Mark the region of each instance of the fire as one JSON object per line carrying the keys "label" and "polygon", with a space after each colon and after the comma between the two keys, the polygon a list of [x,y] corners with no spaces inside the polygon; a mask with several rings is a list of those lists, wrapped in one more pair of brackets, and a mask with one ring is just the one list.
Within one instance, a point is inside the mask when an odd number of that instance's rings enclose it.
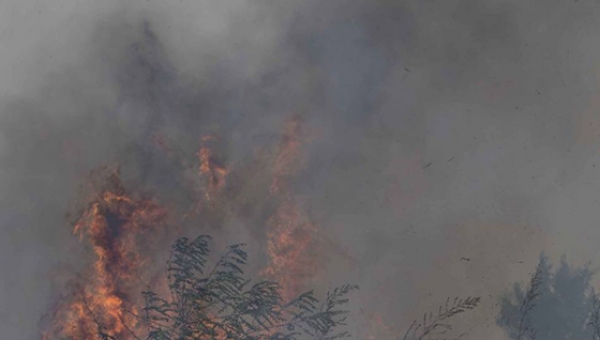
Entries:
{"label": "fire", "polygon": [[110,175],[108,187],[104,189],[93,198],[87,208],[73,223],[73,233],[90,244],[95,256],[95,261],[89,273],[77,282],[77,289],[61,303],[54,316],[52,329],[46,332],[45,338],[53,337],[77,340],[92,340],[101,339],[102,334],[126,340],[135,338],[132,332],[138,325],[136,303],[139,294],[136,290],[138,276],[144,274],[145,260],[139,250],[139,241],[144,232],[163,227],[166,217],[166,211],[152,200],[128,196],[121,182],[117,171]]}
{"label": "fire", "polygon": [[205,197],[208,202],[214,199],[215,195],[219,193],[225,185],[225,178],[228,173],[227,168],[220,163],[211,148],[206,145],[209,141],[216,139],[212,136],[206,136],[202,138],[202,146],[198,152],[199,162],[200,160],[199,172],[206,180]]}
{"label": "fire", "polygon": [[304,291],[307,282],[315,277],[318,270],[316,252],[318,245],[315,239],[317,228],[298,204],[299,197],[293,196],[286,182],[290,176],[296,173],[302,161],[301,153],[306,131],[304,123],[298,116],[294,116],[286,122],[283,134],[273,167],[273,178],[270,188],[270,193],[280,203],[275,213],[268,221],[267,242],[267,250],[270,260],[269,265],[261,272],[268,277],[280,283],[282,290],[282,297],[288,301]]}
{"label": "fire", "polygon": [[304,291],[306,281],[314,277],[315,273],[317,260],[312,250],[314,241],[313,237],[317,230],[315,225],[306,217],[301,209],[294,202],[286,201],[278,208],[276,214],[268,221],[267,244],[267,249],[270,259],[270,265],[264,269],[263,273],[279,282],[282,288],[282,297],[287,301],[293,298]]}
{"label": "fire", "polygon": [[366,339],[371,340],[382,340],[395,338],[393,330],[383,321],[383,316],[379,313],[375,312],[370,314],[369,319],[369,323],[370,333],[366,335]]}
{"label": "fire", "polygon": [[285,181],[296,172],[299,167],[301,148],[306,139],[306,129],[304,123],[299,116],[294,116],[285,123],[284,133],[280,142],[280,147],[273,166],[273,179],[270,187],[270,191],[273,195],[279,193],[285,190]]}
{"label": "fire", "polygon": [[[152,257],[145,253],[154,248],[146,244],[161,231],[165,230],[167,211],[154,200],[130,194],[125,190],[117,170],[104,177],[102,182],[88,200],[88,204],[73,222],[73,234],[88,244],[93,252],[94,262],[55,309],[51,325],[44,335],[44,339],[93,340],[104,340],[108,339],[131,340],[139,338],[135,334],[144,334],[138,314],[141,310],[142,302],[141,288],[150,282]],[[320,253],[319,230],[304,210],[300,197],[294,194],[289,181],[299,170],[303,162],[303,147],[307,140],[306,126],[297,115],[287,121],[279,144],[272,161],[266,166],[272,176],[262,183],[260,190],[267,194],[275,205],[266,224],[266,246],[269,262],[261,273],[270,279],[280,283],[284,300],[289,300],[306,290],[306,284],[318,275],[318,257]],[[198,173],[203,183],[200,189],[201,202],[209,202],[209,209],[200,209],[203,213],[200,218],[213,218],[230,203],[224,200],[235,200],[236,196],[230,194],[222,195],[229,170],[220,160],[212,142],[218,139],[212,136],[205,136],[197,153],[198,166],[193,165],[193,177],[198,181]],[[163,139],[157,137],[156,143],[171,153]],[[159,290],[167,292],[168,288],[163,281],[164,288]]]}

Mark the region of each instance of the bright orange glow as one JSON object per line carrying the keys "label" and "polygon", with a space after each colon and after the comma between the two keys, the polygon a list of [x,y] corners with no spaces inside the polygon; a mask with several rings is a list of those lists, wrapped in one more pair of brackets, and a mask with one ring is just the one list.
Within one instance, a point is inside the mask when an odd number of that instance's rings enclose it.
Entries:
{"label": "bright orange glow", "polygon": [[136,304],[139,292],[134,290],[138,283],[137,278],[142,271],[143,260],[139,251],[138,236],[146,231],[164,226],[166,211],[153,201],[128,196],[121,184],[117,173],[112,173],[110,180],[111,185],[92,199],[87,210],[74,222],[73,233],[90,244],[95,254],[95,261],[90,271],[77,284],[77,288],[59,306],[54,316],[54,322],[50,330],[45,333],[44,337],[74,340],[99,340],[99,324],[105,328],[100,331],[119,339],[130,340],[134,338],[130,330],[138,329],[138,325]]}
{"label": "bright orange glow", "polygon": [[276,281],[281,285],[283,298],[287,301],[305,291],[307,283],[316,277],[319,270],[317,258],[318,245],[315,239],[318,230],[315,225],[297,203],[299,197],[294,197],[290,191],[287,182],[290,176],[295,174],[302,163],[302,147],[307,128],[299,117],[295,116],[286,122],[283,135],[273,165],[273,178],[270,188],[271,194],[280,202],[275,214],[268,220],[267,241],[267,252],[271,261],[262,273],[272,280]]}
{"label": "bright orange glow", "polygon": [[[129,194],[122,185],[118,172],[111,173],[101,190],[95,190],[86,207],[73,223],[73,234],[90,246],[94,256],[93,263],[59,304],[55,310],[52,324],[42,337],[47,340],[61,339],[74,340],[101,340],[100,331],[119,340],[135,340],[134,334],[145,334],[137,315],[141,308],[141,289],[149,282],[140,278],[148,276],[150,259],[146,253],[155,250],[141,242],[161,229],[165,230],[167,211],[153,200]],[[273,157],[268,164],[261,164],[260,171],[267,177],[258,190],[270,196],[275,205],[267,221],[266,238],[266,247],[269,260],[261,274],[281,285],[283,298],[288,301],[307,290],[308,283],[318,277],[321,251],[319,231],[303,208],[300,197],[294,194],[290,184],[292,179],[302,167],[304,147],[307,141],[306,126],[299,117],[294,116],[285,123],[282,136]],[[199,176],[202,181],[200,203],[193,200],[194,206],[204,213],[200,218],[210,218],[221,213],[230,202],[225,202],[223,198],[236,199],[234,195],[228,196],[223,194],[229,170],[220,160],[212,142],[217,139],[212,136],[204,136],[197,154],[198,164],[185,169],[192,172],[195,186]],[[166,280],[152,283],[152,290],[167,297],[168,288]],[[157,137],[155,143],[171,152],[162,138]],[[217,334],[217,338],[225,338],[226,334]]]}
{"label": "bright orange glow", "polygon": [[267,236],[267,251],[270,258],[270,264],[262,273],[279,282],[282,288],[282,297],[287,301],[304,292],[307,281],[315,277],[318,262],[314,250],[314,236],[316,232],[316,227],[293,202],[285,202],[280,205],[275,215],[269,220]]}
{"label": "bright orange glow", "polygon": [[200,160],[199,172],[202,177],[206,179],[205,197],[207,201],[211,201],[221,191],[225,185],[225,178],[228,173],[227,168],[218,162],[211,148],[206,145],[208,141],[214,140],[215,138],[211,136],[206,136],[202,138],[202,146],[198,152],[199,162]]}

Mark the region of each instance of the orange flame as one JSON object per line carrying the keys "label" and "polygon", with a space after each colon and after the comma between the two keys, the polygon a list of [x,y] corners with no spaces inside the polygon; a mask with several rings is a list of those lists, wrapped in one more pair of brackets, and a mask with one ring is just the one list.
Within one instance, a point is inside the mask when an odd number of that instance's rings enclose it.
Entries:
{"label": "orange flame", "polygon": [[314,246],[314,235],[316,231],[316,226],[308,220],[299,207],[293,202],[288,201],[283,203],[277,210],[276,214],[269,220],[267,236],[267,251],[270,258],[270,264],[262,273],[278,281],[282,288],[282,297],[288,301],[304,291],[307,280],[314,278],[315,274],[317,259],[312,250]]}
{"label": "orange flame", "polygon": [[138,327],[135,304],[139,292],[134,291],[138,275],[142,274],[144,262],[138,246],[139,234],[163,226],[166,218],[166,211],[152,200],[134,198],[127,195],[116,172],[111,175],[110,181],[111,187],[104,190],[92,200],[87,209],[74,223],[73,233],[83,239],[87,239],[93,249],[96,259],[90,273],[77,284],[78,289],[60,305],[54,316],[53,328],[44,334],[46,338],[51,336],[73,340],[93,340],[100,339],[99,332],[121,339],[129,340],[134,338],[132,331]]}
{"label": "orange flame", "polygon": [[[62,301],[56,310],[52,327],[44,334],[44,339],[100,340],[99,331],[121,340],[135,340],[134,333],[143,333],[138,323],[139,289],[141,275],[147,275],[149,258],[140,246],[148,231],[152,235],[166,224],[166,210],[152,200],[129,195],[122,184],[117,171],[111,174],[107,185],[102,187],[73,223],[73,233],[89,243],[95,256],[94,264],[82,279],[78,280],[76,292]],[[268,191],[277,205],[267,224],[266,238],[269,262],[262,274],[281,284],[283,298],[289,300],[303,292],[308,282],[316,278],[318,273],[317,258],[319,254],[318,229],[299,203],[300,198],[293,194],[289,184],[290,180],[299,170],[303,162],[302,147],[306,141],[306,126],[296,115],[287,121],[272,164],[272,180],[264,184],[263,190]],[[216,201],[224,188],[229,170],[220,162],[209,142],[214,141],[216,137],[204,136],[197,155],[199,163],[193,174],[199,173],[204,182],[202,197],[212,205],[225,202]],[[155,142],[160,146],[167,145],[159,137]]]}
{"label": "orange flame", "polygon": [[303,122],[298,116],[294,116],[286,122],[279,149],[273,165],[273,178],[270,188],[271,194],[279,200],[280,204],[275,213],[268,221],[267,242],[267,252],[270,258],[269,265],[263,270],[262,274],[280,283],[282,290],[282,297],[288,301],[304,291],[307,281],[315,278],[317,267],[316,249],[317,245],[314,238],[317,231],[315,224],[310,221],[306,214],[297,204],[297,198],[293,196],[287,186],[287,181],[289,177],[297,172],[302,160],[301,154],[305,127]]}
{"label": "orange flame", "polygon": [[292,116],[285,124],[283,136],[280,142],[280,146],[273,168],[273,179],[270,187],[270,191],[273,195],[279,193],[285,190],[285,182],[290,176],[295,174],[299,167],[301,159],[300,155],[306,131],[304,123],[299,116]]}
{"label": "orange flame", "polygon": [[369,323],[370,333],[366,335],[366,339],[371,340],[382,340],[391,339],[395,338],[394,333],[390,327],[384,322],[381,314],[376,312],[372,312],[374,313],[370,313],[369,319]]}
{"label": "orange flame", "polygon": [[222,189],[225,185],[225,178],[228,173],[227,168],[220,163],[219,163],[212,150],[206,144],[206,142],[216,139],[212,136],[204,136],[202,139],[203,144],[197,154],[200,162],[199,171],[200,173],[206,180],[205,197],[207,201],[211,201]]}

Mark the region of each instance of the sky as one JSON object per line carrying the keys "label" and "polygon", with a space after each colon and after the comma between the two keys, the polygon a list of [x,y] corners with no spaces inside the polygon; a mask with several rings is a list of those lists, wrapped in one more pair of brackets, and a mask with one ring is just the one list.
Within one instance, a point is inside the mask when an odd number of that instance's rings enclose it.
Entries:
{"label": "sky", "polygon": [[[401,333],[423,311],[434,310],[450,296],[482,296],[480,311],[464,318],[470,330],[465,339],[507,339],[495,320],[498,310],[498,297],[516,282],[527,282],[542,251],[555,260],[564,255],[572,264],[598,266],[600,231],[600,132],[599,67],[600,3],[593,0],[564,1],[428,0],[181,1],[4,0],[0,6],[0,237],[0,329],[10,339],[39,339],[41,321],[62,288],[61,274],[81,269],[85,250],[70,232],[64,216],[89,170],[108,164],[121,164],[131,181],[178,200],[176,189],[182,185],[171,177],[174,170],[148,149],[154,135],[159,131],[188,153],[203,133],[219,133],[228,165],[243,163],[255,149],[276,139],[287,116],[299,114],[315,136],[306,145],[304,165],[293,181],[293,189],[331,244],[320,285],[354,282],[362,287],[351,302],[354,338],[366,339],[368,313],[380,313],[393,334]],[[243,237],[260,245],[260,226],[248,231],[223,233],[233,241]]]}

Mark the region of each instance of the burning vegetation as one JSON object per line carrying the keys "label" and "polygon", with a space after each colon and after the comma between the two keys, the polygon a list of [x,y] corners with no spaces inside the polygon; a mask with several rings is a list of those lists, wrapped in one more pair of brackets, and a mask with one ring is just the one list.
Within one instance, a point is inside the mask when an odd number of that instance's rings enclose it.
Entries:
{"label": "burning vegetation", "polygon": [[142,249],[142,243],[147,248],[156,232],[165,227],[167,211],[152,199],[137,197],[128,194],[120,180],[118,170],[110,172],[101,188],[95,188],[89,203],[72,222],[74,235],[88,242],[95,256],[93,264],[83,276],[73,283],[73,289],[60,303],[54,315],[51,329],[44,334],[44,339],[62,338],[71,339],[96,339],[99,333],[111,334],[117,338],[128,339],[130,331],[138,327],[138,321],[135,317],[138,311],[139,291],[137,291],[139,278],[145,278],[148,273],[147,260]]}
{"label": "burning vegetation", "polygon": [[[302,197],[294,193],[293,180],[304,164],[304,147],[309,140],[307,126],[297,115],[286,121],[280,141],[266,163],[258,161],[261,173],[271,174],[268,181],[259,181],[226,163],[216,150],[218,138],[213,135],[202,137],[195,164],[177,160],[184,169],[195,176],[188,189],[193,192],[192,213],[183,213],[181,218],[171,218],[174,211],[160,204],[156,198],[127,191],[118,170],[104,170],[93,174],[85,205],[72,219],[73,234],[89,246],[93,259],[90,267],[72,281],[51,314],[48,326],[43,334],[43,340],[169,340],[173,339],[264,340],[293,340],[307,336],[324,340],[331,340],[350,335],[338,327],[345,325],[347,295],[358,286],[345,285],[330,291],[322,301],[307,287],[319,276],[323,256],[321,231],[302,207]],[[263,280],[253,283],[245,274],[248,257],[243,244],[231,245],[216,259],[211,256],[211,237],[203,236],[192,239],[179,235],[171,250],[165,275],[156,269],[160,251],[168,235],[180,233],[183,221],[206,220],[223,224],[228,215],[242,214],[248,203],[239,187],[245,175],[253,190],[264,192],[268,203],[254,207],[263,211],[265,249],[268,259],[259,273]],[[409,329],[414,339],[421,339],[439,329],[447,327],[442,321],[465,310],[475,307],[480,300],[461,300],[439,315]],[[162,135],[154,139],[154,145],[172,158],[178,153]],[[377,327],[389,328],[378,318]],[[263,183],[264,188],[258,190],[255,183]]]}
{"label": "burning vegetation", "polygon": [[267,251],[270,261],[268,266],[262,271],[265,276],[281,284],[284,298],[289,300],[306,289],[306,283],[316,277],[319,268],[318,264],[319,244],[317,239],[318,231],[316,226],[298,204],[299,199],[293,195],[288,182],[303,164],[302,145],[308,141],[308,130],[305,124],[299,116],[294,116],[286,121],[284,132],[279,144],[273,167],[273,177],[270,188],[270,193],[279,204],[273,216],[267,222]]}
{"label": "burning vegetation", "polygon": [[219,162],[211,147],[208,144],[217,138],[213,136],[204,136],[202,139],[202,145],[197,155],[198,155],[200,165],[198,170],[201,176],[204,180],[204,185],[203,190],[206,201],[211,202],[214,198],[225,186],[225,178],[228,173],[227,168]]}
{"label": "burning vegetation", "polygon": [[313,279],[318,271],[317,263],[318,258],[316,254],[311,252],[311,248],[316,248],[312,237],[316,232],[316,226],[303,215],[299,207],[292,202],[283,202],[277,210],[276,215],[269,219],[267,235],[267,251],[270,260],[268,267],[262,271],[265,276],[279,282],[282,287],[284,298],[288,301],[305,289],[307,281]]}
{"label": "burning vegetation", "polygon": [[[269,260],[261,274],[268,280],[250,286],[242,271],[247,256],[240,245],[230,247],[212,269],[208,271],[208,237],[200,237],[193,241],[183,238],[175,243],[168,266],[168,280],[158,292],[142,292],[148,283],[157,283],[154,256],[156,239],[167,231],[167,210],[154,199],[130,193],[125,188],[118,170],[103,170],[92,173],[92,183],[85,207],[72,216],[73,234],[90,247],[94,257],[93,264],[73,282],[53,311],[50,324],[42,336],[44,340],[59,339],[87,340],[104,339],[172,339],[176,334],[178,339],[236,339],[249,332],[256,338],[299,335],[298,331],[324,335],[341,321],[335,318],[343,314],[337,308],[340,298],[356,287],[345,286],[330,293],[324,303],[317,306],[317,299],[310,293],[304,293],[306,282],[314,276],[316,264],[313,245],[316,227],[298,205],[288,183],[301,164],[300,152],[304,125],[297,116],[287,121],[272,164],[272,179],[267,189],[274,204],[272,216],[266,220],[266,247]],[[197,156],[197,172],[200,195],[195,215],[210,214],[211,210],[226,209],[218,206],[217,197],[222,199],[229,170],[215,152],[216,136],[203,136]],[[171,156],[173,151],[167,140],[161,136],[155,140],[156,146]]]}

